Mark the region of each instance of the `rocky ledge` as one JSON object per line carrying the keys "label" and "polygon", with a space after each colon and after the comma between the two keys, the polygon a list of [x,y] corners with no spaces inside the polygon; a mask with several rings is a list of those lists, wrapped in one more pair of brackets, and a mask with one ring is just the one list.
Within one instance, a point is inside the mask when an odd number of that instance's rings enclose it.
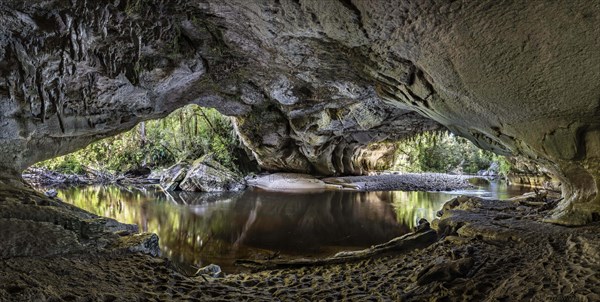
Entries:
{"label": "rocky ledge", "polygon": [[65,203],[56,198],[47,196],[36,191],[24,183],[5,178],[0,178],[0,225],[3,231],[0,235],[0,259],[9,259],[17,257],[46,257],[62,255],[72,253],[93,252],[140,252],[156,256],[160,254],[157,235],[151,234],[139,234],[138,226],[120,223],[112,219],[97,216]]}

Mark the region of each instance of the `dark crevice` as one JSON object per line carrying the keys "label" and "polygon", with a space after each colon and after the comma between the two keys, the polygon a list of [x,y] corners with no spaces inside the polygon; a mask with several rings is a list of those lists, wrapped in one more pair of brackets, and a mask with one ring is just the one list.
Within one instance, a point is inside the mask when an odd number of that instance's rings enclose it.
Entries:
{"label": "dark crevice", "polygon": [[353,4],[352,0],[339,0],[341,4],[355,14],[357,18],[358,24],[359,27],[364,34],[368,40],[369,36],[365,28],[364,28],[362,12]]}

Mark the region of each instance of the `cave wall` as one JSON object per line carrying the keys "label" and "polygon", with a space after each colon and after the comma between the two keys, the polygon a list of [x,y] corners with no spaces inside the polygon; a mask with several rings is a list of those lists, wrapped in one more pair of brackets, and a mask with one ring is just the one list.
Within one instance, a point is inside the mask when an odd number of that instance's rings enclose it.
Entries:
{"label": "cave wall", "polygon": [[[0,17],[6,26],[0,30],[1,57],[0,74],[1,134],[0,165],[17,172],[37,161],[72,152],[94,141],[129,129],[142,120],[162,117],[182,105],[192,103],[217,109],[224,114],[237,117],[236,124],[243,141],[251,148],[264,169],[331,174],[362,174],[380,158],[367,158],[374,153],[364,152],[383,140],[393,140],[425,130],[439,129],[441,125],[412,111],[387,104],[378,97],[369,80],[363,79],[346,55],[351,49],[339,43],[301,38],[277,42],[278,50],[260,44],[263,32],[249,32],[241,19],[228,20],[217,14],[228,7],[216,7],[202,1],[173,2],[149,1],[54,1],[9,2],[3,4]],[[233,3],[232,9],[243,10],[243,6]],[[388,144],[381,152],[390,151]],[[235,14],[229,18],[243,18]]]}
{"label": "cave wall", "polygon": [[[210,27],[198,19],[189,19],[183,7],[165,5],[158,1],[143,5],[135,1],[4,1],[0,6],[0,19],[3,23],[0,34],[0,166],[16,172],[35,162],[74,151],[94,141],[129,129],[141,120],[165,116],[174,109],[189,103],[196,103],[215,107],[225,114],[238,115],[250,111],[249,106],[225,97],[223,93],[212,88],[216,79],[209,77],[207,70],[209,62],[212,69],[227,69],[222,63],[221,57],[228,54]],[[226,71],[214,71],[225,80],[228,75]]]}
{"label": "cave wall", "polygon": [[376,156],[372,146],[386,148],[384,142],[443,126],[487,149],[503,154],[522,155],[545,166],[562,180],[564,199],[551,221],[572,225],[591,221],[600,210],[600,52],[600,3],[593,1],[401,1],[317,0],[129,1],[6,1],[1,5],[0,54],[0,131],[0,165],[15,172],[37,161],[78,149],[90,142],[132,127],[138,121],[162,116],[187,102],[213,107],[235,118],[237,131],[265,169],[332,174],[363,174]]}

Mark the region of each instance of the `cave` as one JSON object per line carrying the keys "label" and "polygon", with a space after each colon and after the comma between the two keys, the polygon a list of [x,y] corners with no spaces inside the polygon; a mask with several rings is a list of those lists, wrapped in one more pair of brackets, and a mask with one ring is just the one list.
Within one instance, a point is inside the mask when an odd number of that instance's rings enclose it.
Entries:
{"label": "cave", "polygon": [[[117,300],[149,299],[296,300],[300,299],[363,300],[370,298],[417,301],[433,297],[443,300],[540,300],[574,297],[583,301],[600,300],[598,266],[600,191],[600,3],[592,1],[429,1],[295,0],[77,1],[55,0],[25,1],[7,0],[0,4],[0,214],[0,300],[79,300],[86,291],[92,299]],[[237,134],[263,170],[335,177],[366,174],[389,146],[384,142],[401,140],[426,131],[449,131],[497,154],[521,157],[544,168],[562,183],[562,192],[551,208],[523,199],[519,205],[459,196],[444,205],[441,220],[431,223],[441,240],[425,247],[422,241],[433,236],[429,227],[403,239],[419,249],[392,256],[334,267],[306,264],[308,268],[280,267],[272,275],[261,273],[218,281],[188,277],[176,272],[169,261],[158,257],[158,235],[138,232],[135,226],[98,216],[40,193],[22,181],[21,172],[35,163],[76,151],[98,140],[127,131],[143,121],[160,118],[190,103],[213,109],[233,118]],[[335,285],[345,278],[369,279],[364,286],[340,289]],[[295,276],[313,276],[310,281]]]}

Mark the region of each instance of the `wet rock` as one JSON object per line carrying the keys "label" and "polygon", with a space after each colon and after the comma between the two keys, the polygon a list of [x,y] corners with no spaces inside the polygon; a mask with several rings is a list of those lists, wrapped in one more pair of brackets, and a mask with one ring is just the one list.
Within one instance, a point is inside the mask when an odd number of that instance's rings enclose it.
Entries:
{"label": "wet rock", "polygon": [[209,276],[215,278],[219,278],[224,276],[221,269],[219,265],[214,264],[210,264],[210,265],[200,268],[195,274],[196,276],[200,275],[204,275]]}
{"label": "wet rock", "polygon": [[442,208],[441,212],[442,216],[445,212],[452,210],[469,210],[479,208],[481,199],[474,197],[463,195],[453,198],[445,203]]}
{"label": "wet rock", "polygon": [[212,155],[205,155],[193,163],[184,178],[179,185],[180,188],[185,191],[200,192],[212,192],[235,191],[243,190],[246,186],[244,180],[238,175],[230,171],[212,158]]}
{"label": "wet rock", "polygon": [[159,238],[156,234],[144,233],[142,234],[137,234],[129,236],[121,237],[120,240],[119,246],[126,247],[127,251],[134,253],[140,253],[150,255],[154,257],[160,256]]}
{"label": "wet rock", "polygon": [[431,229],[430,228],[430,224],[426,219],[422,218],[417,222],[417,225],[415,229],[415,232],[420,232]]}

